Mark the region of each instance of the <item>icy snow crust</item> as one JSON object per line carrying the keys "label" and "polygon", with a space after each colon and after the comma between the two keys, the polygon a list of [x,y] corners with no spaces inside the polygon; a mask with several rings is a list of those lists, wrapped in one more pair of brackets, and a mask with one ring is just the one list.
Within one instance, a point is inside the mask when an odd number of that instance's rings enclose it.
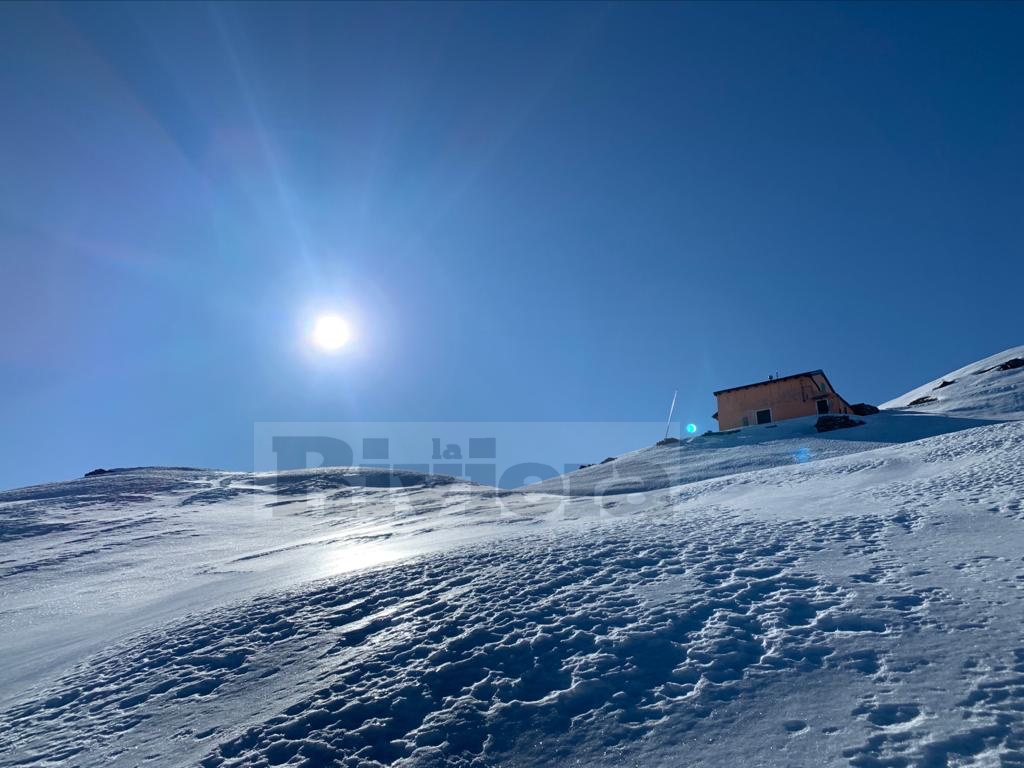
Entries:
{"label": "icy snow crust", "polygon": [[[354,468],[289,473],[284,479],[213,471],[138,469],[0,494],[1,619],[7,667],[0,672],[0,765],[359,765],[1012,766],[1024,762],[1024,423],[949,422],[946,434],[935,434],[944,416],[896,412],[817,444],[795,424],[784,449],[756,433],[692,471],[706,478],[618,489],[595,497],[576,490],[501,492],[446,478]],[[632,456],[633,470],[664,477]],[[911,438],[918,428],[935,436],[884,446]]]}

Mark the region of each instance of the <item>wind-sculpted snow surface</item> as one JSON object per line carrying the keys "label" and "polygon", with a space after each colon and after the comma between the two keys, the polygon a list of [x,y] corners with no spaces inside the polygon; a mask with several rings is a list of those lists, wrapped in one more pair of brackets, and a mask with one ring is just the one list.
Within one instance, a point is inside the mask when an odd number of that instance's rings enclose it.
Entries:
{"label": "wind-sculpted snow surface", "polygon": [[[904,630],[926,597],[912,593],[893,606],[856,607],[855,594],[802,569],[798,561],[810,551],[801,540],[872,550],[886,522],[841,520],[826,525],[745,523],[647,522],[554,538],[527,539],[379,570],[201,618],[143,638],[62,681],[60,693],[16,710],[13,723],[42,735],[41,753],[25,752],[28,762],[40,761],[53,741],[76,746],[59,757],[70,758],[89,737],[101,739],[100,755],[118,757],[117,735],[183,709],[182,699],[212,698],[226,685],[256,689],[296,666],[316,670],[315,680],[301,681],[308,690],[279,714],[232,737],[228,728],[190,734],[202,742],[223,738],[203,761],[205,765],[280,763],[291,759],[470,764],[478,757],[514,756],[531,762],[564,758],[577,749],[601,753],[643,737],[668,717],[693,722],[773,676],[835,665],[874,668],[877,661],[847,650],[841,636]],[[195,725],[222,722],[229,714],[213,703]],[[537,753],[536,734],[572,736]],[[84,706],[90,712],[85,734],[79,717]]]}
{"label": "wind-sculpted snow surface", "polygon": [[[0,759],[4,765],[516,765],[616,765],[943,766],[1024,765],[1024,552],[1024,424],[1011,422],[808,464],[762,470],[649,492],[636,502],[589,508],[583,500],[524,493],[507,497],[506,522],[487,536],[418,556],[280,589],[158,622],[91,653],[63,674],[25,689],[1,714]],[[472,509],[491,509],[465,488],[469,501],[453,520],[476,521]],[[294,518],[317,521],[333,507],[313,505]],[[441,504],[420,486],[414,503]],[[440,524],[439,507],[418,525]]]}
{"label": "wind-sculpted snow surface", "polygon": [[501,527],[494,490],[442,477],[379,469],[333,468],[277,475],[221,472],[213,470],[140,468],[32,488],[0,492],[0,627],[6,663],[0,666],[0,703],[18,694],[22,685],[50,674],[68,660],[165,619],[300,582],[400,558],[483,535],[487,528]]}

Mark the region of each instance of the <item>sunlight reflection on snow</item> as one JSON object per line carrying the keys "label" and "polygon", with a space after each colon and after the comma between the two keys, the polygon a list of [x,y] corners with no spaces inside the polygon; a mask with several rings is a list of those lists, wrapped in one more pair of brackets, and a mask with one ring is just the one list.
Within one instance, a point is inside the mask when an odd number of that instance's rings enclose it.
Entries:
{"label": "sunlight reflection on snow", "polygon": [[399,548],[377,545],[356,545],[356,546],[331,547],[318,558],[316,571],[324,576],[330,576],[376,566],[403,558],[410,553]]}

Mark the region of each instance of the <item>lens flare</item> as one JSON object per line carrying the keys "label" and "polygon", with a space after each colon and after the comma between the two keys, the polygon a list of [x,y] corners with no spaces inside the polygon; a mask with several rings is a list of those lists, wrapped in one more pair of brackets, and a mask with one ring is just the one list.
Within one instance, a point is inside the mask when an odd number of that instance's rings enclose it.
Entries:
{"label": "lens flare", "polygon": [[695,423],[689,423],[686,427],[687,433],[692,434],[697,433],[697,427]]}

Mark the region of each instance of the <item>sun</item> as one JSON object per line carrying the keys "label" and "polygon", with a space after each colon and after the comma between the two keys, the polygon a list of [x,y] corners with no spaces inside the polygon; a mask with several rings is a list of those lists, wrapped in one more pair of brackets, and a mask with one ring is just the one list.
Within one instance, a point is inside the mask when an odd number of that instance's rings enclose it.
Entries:
{"label": "sun", "polygon": [[351,335],[348,324],[340,315],[328,314],[317,318],[312,335],[312,339],[315,345],[326,351],[334,351],[344,346],[349,340]]}

